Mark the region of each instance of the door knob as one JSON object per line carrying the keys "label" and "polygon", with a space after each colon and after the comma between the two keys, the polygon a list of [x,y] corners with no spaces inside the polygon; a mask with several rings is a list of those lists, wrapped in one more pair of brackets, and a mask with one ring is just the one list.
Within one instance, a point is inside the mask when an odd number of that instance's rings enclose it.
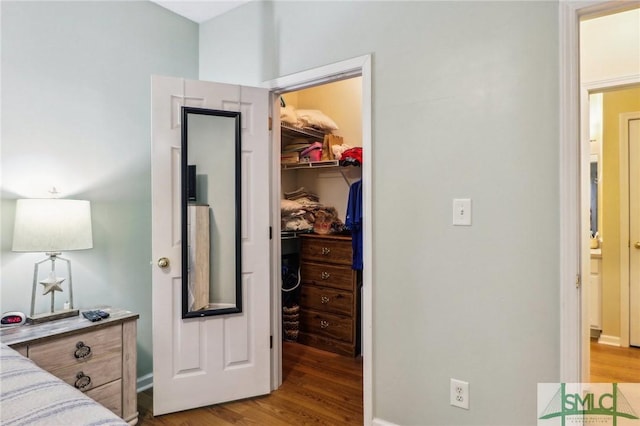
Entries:
{"label": "door knob", "polygon": [[158,261],[157,263],[160,268],[164,268],[168,267],[170,263],[169,259],[165,257],[161,257]]}
{"label": "door knob", "polygon": [[636,249],[640,249],[640,241],[636,241],[638,242],[635,242],[634,246]]}

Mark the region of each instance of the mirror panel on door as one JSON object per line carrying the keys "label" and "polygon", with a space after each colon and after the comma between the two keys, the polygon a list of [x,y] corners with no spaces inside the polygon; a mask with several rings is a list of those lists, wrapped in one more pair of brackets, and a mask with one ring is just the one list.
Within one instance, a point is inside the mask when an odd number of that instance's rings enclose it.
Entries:
{"label": "mirror panel on door", "polygon": [[240,227],[241,197],[240,190],[241,162],[240,112],[236,112],[188,107],[182,107],[182,155],[181,159],[182,195],[182,318],[189,318],[242,312],[241,269],[241,240]]}

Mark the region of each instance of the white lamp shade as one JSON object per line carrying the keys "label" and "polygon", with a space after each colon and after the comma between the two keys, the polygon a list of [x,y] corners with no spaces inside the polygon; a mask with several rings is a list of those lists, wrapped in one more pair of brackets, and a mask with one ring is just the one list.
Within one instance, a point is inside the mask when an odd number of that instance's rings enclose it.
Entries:
{"label": "white lamp shade", "polygon": [[93,247],[90,205],[90,201],[80,200],[56,199],[17,199],[12,251],[19,252],[58,252],[74,250],[89,249]]}

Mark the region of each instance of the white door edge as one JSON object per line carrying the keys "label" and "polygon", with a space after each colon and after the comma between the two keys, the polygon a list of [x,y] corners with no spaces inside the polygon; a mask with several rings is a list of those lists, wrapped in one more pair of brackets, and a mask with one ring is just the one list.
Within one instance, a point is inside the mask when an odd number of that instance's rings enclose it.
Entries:
{"label": "white door edge", "polygon": [[[361,316],[362,327],[363,381],[363,392],[364,422],[366,426],[373,422],[373,364],[372,327],[373,321],[372,310],[373,306],[372,289],[373,266],[372,259],[372,169],[372,124],[371,107],[372,95],[371,54],[358,57],[285,76],[263,83],[263,87],[270,89],[272,94],[272,106],[275,106],[280,93],[301,89],[322,83],[326,83],[359,75],[362,79],[362,136],[363,158],[362,172],[363,190],[363,261],[365,266],[363,272]],[[271,317],[273,342],[272,359],[272,389],[276,389],[282,384],[281,345],[282,341],[280,299],[280,245],[276,236],[280,234],[280,213],[279,204],[280,200],[279,151],[280,144],[278,132],[272,132],[273,147],[271,163],[272,169],[271,190],[273,235],[272,244],[272,313]],[[279,125],[279,117],[273,114],[273,128]]]}
{"label": "white door edge", "polygon": [[[579,67],[579,20],[590,15],[615,13],[629,6],[615,1],[605,1],[596,3],[581,1],[560,1],[559,5],[560,101],[559,139],[560,195],[560,370],[560,382],[589,382],[589,335],[585,333],[583,325],[588,317],[588,304],[580,291],[576,291],[575,280],[577,274],[581,274],[584,282],[589,273],[589,264],[584,262],[584,251],[582,247],[588,241],[581,241],[580,233],[583,219],[579,210],[582,191],[580,179],[580,168],[583,155],[576,146],[580,140],[580,132],[583,126],[577,124],[585,122],[585,111],[580,109],[587,102],[584,98],[588,92],[597,89],[594,82],[580,88],[574,82],[580,82]],[[640,76],[629,76],[613,81],[602,81],[603,87],[609,88],[613,85],[627,85],[640,80]]]}

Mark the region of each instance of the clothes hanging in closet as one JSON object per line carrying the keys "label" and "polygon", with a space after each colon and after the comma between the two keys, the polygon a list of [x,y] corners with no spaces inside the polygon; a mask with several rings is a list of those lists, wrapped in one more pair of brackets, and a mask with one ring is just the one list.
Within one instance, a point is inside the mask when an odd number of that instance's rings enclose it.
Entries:
{"label": "clothes hanging in closet", "polygon": [[352,248],[353,254],[352,269],[357,270],[363,270],[362,237],[362,181],[360,180],[355,182],[350,186],[345,223],[346,227],[351,230],[352,238]]}

